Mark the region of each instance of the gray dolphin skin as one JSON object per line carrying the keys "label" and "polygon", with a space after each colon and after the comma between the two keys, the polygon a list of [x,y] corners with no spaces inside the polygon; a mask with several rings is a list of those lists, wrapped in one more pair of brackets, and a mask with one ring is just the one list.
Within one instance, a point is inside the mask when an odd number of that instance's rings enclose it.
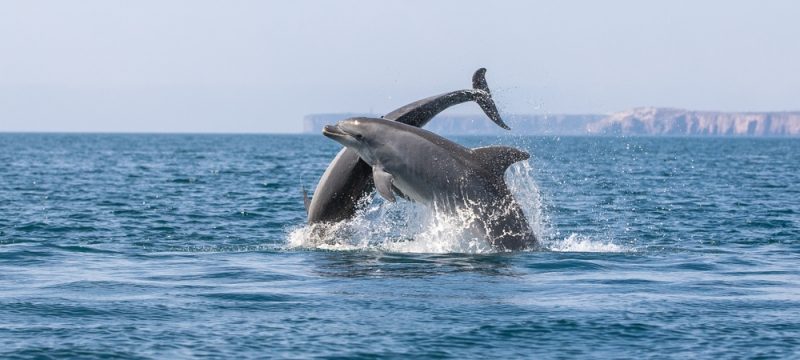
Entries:
{"label": "gray dolphin skin", "polygon": [[500,250],[517,250],[536,246],[537,241],[519,205],[514,199],[504,180],[504,172],[511,164],[530,158],[528,153],[510,147],[496,146],[469,149],[426,130],[396,122],[364,117],[347,119],[325,127],[323,131],[324,135],[355,151],[370,166],[378,193],[388,201],[395,201],[395,194],[430,207],[451,212],[457,209],[469,209],[473,211],[492,245]]}
{"label": "gray dolphin skin", "polygon": [[[352,150],[344,148],[335,157],[322,176],[310,200],[304,190],[304,201],[308,216],[308,224],[337,222],[351,218],[356,212],[359,200],[374,190],[371,168]],[[472,77],[473,89],[465,89],[429,97],[403,106],[385,115],[383,119],[395,121],[417,127],[422,127],[438,114],[449,107],[469,101],[475,101],[492,121],[504,129],[510,129],[502,120],[492,98],[485,78],[486,68],[479,68]]]}

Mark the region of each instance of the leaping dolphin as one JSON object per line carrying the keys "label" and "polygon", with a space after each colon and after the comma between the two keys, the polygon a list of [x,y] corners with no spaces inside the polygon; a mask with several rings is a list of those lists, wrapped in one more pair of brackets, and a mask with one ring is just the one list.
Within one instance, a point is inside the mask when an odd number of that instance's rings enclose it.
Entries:
{"label": "leaping dolphin", "polygon": [[396,122],[364,117],[347,119],[325,127],[322,133],[357,153],[371,168],[375,186],[382,197],[390,201],[395,201],[395,194],[426,205],[451,212],[457,209],[468,209],[473,211],[485,231],[487,239],[494,247],[503,250],[517,250],[535,246],[536,238],[527,221],[522,210],[511,194],[504,180],[504,172],[511,164],[529,158],[529,154],[511,147],[493,146],[469,149],[423,129]]}
{"label": "leaping dolphin", "polygon": [[[308,223],[337,222],[351,218],[356,213],[358,201],[367,194],[371,194],[374,187],[370,168],[352,149],[344,148],[335,157],[321,177],[312,197],[308,198],[307,193],[303,191],[304,201],[308,216]],[[433,117],[449,107],[469,101],[475,101],[492,121],[504,129],[510,129],[502,120],[492,98],[485,78],[486,68],[479,68],[472,77],[473,89],[460,90],[429,97],[403,106],[385,115],[382,119],[391,120],[417,127],[421,127],[428,123]]]}

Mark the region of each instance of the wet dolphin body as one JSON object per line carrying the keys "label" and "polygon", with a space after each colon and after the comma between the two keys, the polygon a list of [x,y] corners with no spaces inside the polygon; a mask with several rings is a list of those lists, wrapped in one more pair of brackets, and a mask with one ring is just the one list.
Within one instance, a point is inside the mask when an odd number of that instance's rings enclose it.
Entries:
{"label": "wet dolphin body", "polygon": [[504,180],[504,172],[511,164],[529,158],[528,153],[510,147],[496,146],[469,149],[426,130],[396,122],[371,118],[352,118],[324,127],[323,134],[355,151],[371,168],[376,188],[381,196],[390,201],[395,201],[395,194],[430,207],[450,212],[460,209],[472,210],[491,244],[501,250],[516,250],[536,246],[536,239],[520,207],[511,194]]}
{"label": "wet dolphin body", "polygon": [[[304,201],[308,216],[308,224],[337,222],[351,218],[357,210],[358,201],[366,195],[372,193],[374,187],[371,168],[352,149],[344,148],[335,157],[322,176],[311,199],[304,193]],[[385,115],[383,119],[391,120],[417,127],[421,127],[428,123],[433,117],[449,107],[469,101],[476,101],[490,119],[504,129],[510,129],[500,117],[485,79],[486,68],[480,68],[472,75],[473,88],[455,91],[426,98],[403,106]]]}

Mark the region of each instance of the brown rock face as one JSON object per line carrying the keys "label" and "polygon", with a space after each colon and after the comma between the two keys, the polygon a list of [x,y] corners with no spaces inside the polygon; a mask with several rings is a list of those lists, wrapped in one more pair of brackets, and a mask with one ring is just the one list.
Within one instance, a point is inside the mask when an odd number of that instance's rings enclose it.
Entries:
{"label": "brown rock face", "polygon": [[591,134],[644,135],[705,135],[728,136],[800,136],[800,112],[731,113],[703,111],[692,111],[679,109],[646,107],[615,113],[601,120],[587,124],[587,132]]}

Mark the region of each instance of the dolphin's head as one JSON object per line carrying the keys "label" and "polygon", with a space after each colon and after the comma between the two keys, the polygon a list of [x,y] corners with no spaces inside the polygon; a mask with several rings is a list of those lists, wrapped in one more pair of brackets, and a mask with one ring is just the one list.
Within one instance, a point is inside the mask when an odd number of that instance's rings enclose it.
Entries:
{"label": "dolphin's head", "polygon": [[374,165],[375,156],[373,154],[373,148],[375,140],[380,138],[382,133],[380,125],[371,119],[365,118],[352,118],[343,120],[334,125],[326,125],[323,130],[323,135],[334,140],[355,151],[370,165]]}

